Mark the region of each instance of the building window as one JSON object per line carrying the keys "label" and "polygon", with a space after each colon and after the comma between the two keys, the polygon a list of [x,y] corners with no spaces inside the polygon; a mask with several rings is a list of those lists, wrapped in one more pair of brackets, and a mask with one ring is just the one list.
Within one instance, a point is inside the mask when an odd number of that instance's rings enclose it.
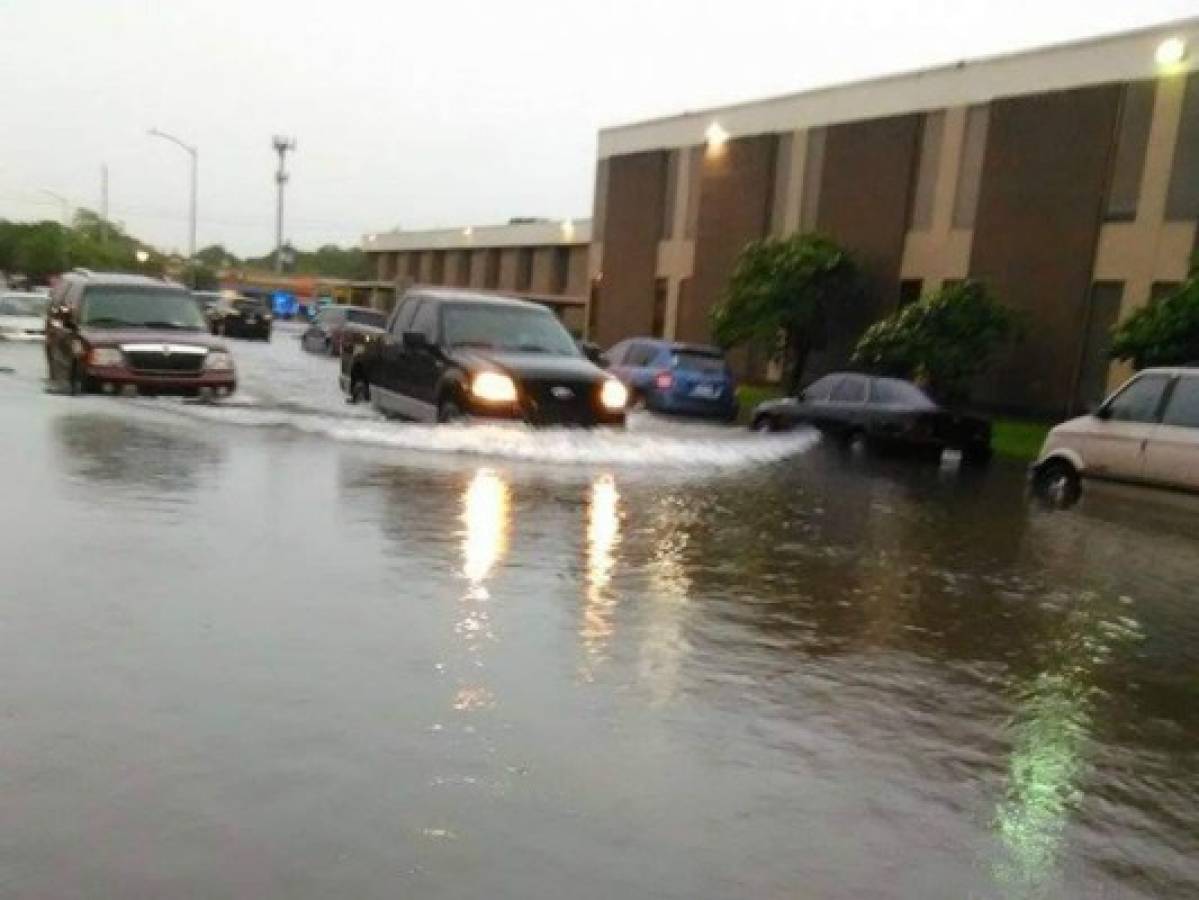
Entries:
{"label": "building window", "polygon": [[534,253],[533,248],[525,247],[519,249],[517,264],[516,283],[516,290],[523,291],[528,291],[532,280],[533,258]]}
{"label": "building window", "polygon": [[932,224],[937,176],[940,160],[945,114],[939,111],[926,114],[923,118],[915,185],[912,194],[909,230],[923,232],[929,230]]}
{"label": "building window", "polygon": [[419,252],[412,252],[407,255],[407,269],[409,277],[414,281],[418,281],[420,273],[420,256]]}
{"label": "building window", "polygon": [[568,246],[559,246],[554,248],[554,266],[552,292],[561,295],[566,294],[569,282],[569,274],[572,248]]}
{"label": "building window", "polygon": [[1111,363],[1109,351],[1111,330],[1118,321],[1124,289],[1124,283],[1113,281],[1094,282],[1090,294],[1075,401],[1077,409],[1089,409],[1099,404],[1107,394],[1108,375]]}
{"label": "building window", "polygon": [[486,288],[491,289],[496,289],[499,283],[500,261],[500,250],[497,248],[489,248],[486,252],[484,276],[484,283]]}
{"label": "building window", "polygon": [[920,298],[923,288],[923,279],[905,279],[900,281],[899,288],[899,295],[898,308],[902,309],[918,301]]}
{"label": "building window", "polygon": [[957,228],[973,228],[977,210],[989,120],[989,108],[985,106],[975,106],[968,109],[963,144],[961,162],[954,199],[953,226]]}
{"label": "building window", "polygon": [[652,325],[652,334],[656,337],[664,337],[665,333],[666,312],[668,291],[668,278],[657,278],[655,282],[654,291]]}
{"label": "building window", "polygon": [[1199,217],[1199,73],[1192,73],[1187,79],[1183,98],[1181,116],[1175,149],[1167,202],[1166,219],[1170,221],[1194,220]]}
{"label": "building window", "polygon": [[1130,221],[1135,219],[1150,127],[1153,114],[1156,85],[1154,81],[1126,84],[1122,95],[1119,121],[1105,216],[1107,221]]}
{"label": "building window", "polygon": [[460,286],[466,286],[470,284],[471,250],[460,250],[458,258],[457,284]]}
{"label": "building window", "polygon": [[680,167],[683,163],[683,156],[686,150],[673,150],[665,153],[666,169],[666,186],[661,235],[661,240],[671,240],[673,236],[673,229],[675,208],[677,201]]}
{"label": "building window", "polygon": [[431,283],[440,285],[444,283],[445,267],[445,259],[446,253],[443,249],[433,252]]}
{"label": "building window", "polygon": [[1151,286],[1149,299],[1151,303],[1155,303],[1169,296],[1177,291],[1181,286],[1180,282],[1166,281],[1154,281]]}

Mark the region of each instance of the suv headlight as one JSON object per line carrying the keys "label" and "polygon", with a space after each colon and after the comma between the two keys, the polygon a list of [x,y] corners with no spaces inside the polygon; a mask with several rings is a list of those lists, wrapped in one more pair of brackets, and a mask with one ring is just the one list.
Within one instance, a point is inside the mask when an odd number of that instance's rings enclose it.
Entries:
{"label": "suv headlight", "polygon": [[124,360],[122,352],[116,348],[93,348],[88,355],[88,361],[91,365],[99,367],[113,367],[123,365]]}
{"label": "suv headlight", "polygon": [[232,356],[228,352],[220,350],[213,350],[208,352],[204,364],[205,371],[226,372],[233,371],[234,367]]}
{"label": "suv headlight", "polygon": [[600,400],[603,407],[610,411],[619,411],[624,409],[628,400],[628,391],[622,383],[614,379],[604,381],[600,394]]}
{"label": "suv headlight", "polygon": [[471,386],[471,393],[479,399],[487,402],[502,403],[508,403],[515,402],[517,398],[516,386],[512,378],[505,374],[492,372],[481,372],[472,379]]}

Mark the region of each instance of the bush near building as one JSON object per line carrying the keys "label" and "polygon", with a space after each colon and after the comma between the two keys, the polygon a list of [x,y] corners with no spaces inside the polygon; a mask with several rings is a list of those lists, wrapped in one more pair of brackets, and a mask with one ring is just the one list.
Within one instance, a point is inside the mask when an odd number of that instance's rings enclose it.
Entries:
{"label": "bush near building", "polygon": [[858,342],[853,358],[854,363],[872,372],[904,378],[920,383],[937,399],[947,404],[962,403],[968,399],[972,380],[990,364],[999,348],[1017,334],[1017,322],[1013,313],[1001,304],[978,282],[968,281],[946,287],[915,302],[869,328]]}
{"label": "bush near building", "polygon": [[1137,369],[1153,366],[1192,364],[1199,362],[1199,256],[1193,262],[1188,280],[1171,293],[1133,313],[1113,330],[1110,352],[1113,358],[1128,361]]}
{"label": "bush near building", "polygon": [[793,391],[798,389],[809,351],[822,345],[826,317],[834,305],[852,301],[858,291],[857,268],[847,252],[832,240],[816,234],[797,234],[783,238],[768,238],[750,243],[741,251],[723,299],[711,312],[712,335],[719,344],[729,347],[753,342],[774,350],[782,340],[787,385]]}

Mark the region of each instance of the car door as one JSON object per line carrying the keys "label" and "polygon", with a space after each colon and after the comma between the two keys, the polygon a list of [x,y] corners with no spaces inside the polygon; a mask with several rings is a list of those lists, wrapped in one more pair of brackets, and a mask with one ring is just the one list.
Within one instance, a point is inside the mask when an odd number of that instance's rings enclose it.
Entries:
{"label": "car door", "polygon": [[1199,375],[1183,375],[1175,381],[1168,395],[1160,423],[1151,431],[1145,453],[1145,479],[1161,485],[1199,491]]}
{"label": "car door", "polygon": [[835,434],[846,435],[863,426],[868,395],[868,379],[860,375],[846,374],[832,387],[827,404],[814,404],[814,421],[819,427]]}
{"label": "car door", "polygon": [[399,378],[398,393],[402,395],[410,411],[405,415],[425,421],[437,421],[436,392],[444,366],[444,357],[438,347],[440,336],[440,302],[431,298],[424,298],[416,309],[407,331],[424,334],[426,342],[425,346],[404,347],[401,356],[402,361],[397,373]]}
{"label": "car door", "polygon": [[1165,392],[1171,381],[1170,375],[1150,373],[1133,379],[1106,403],[1095,416],[1091,417],[1087,428],[1074,439],[1088,474],[1114,479],[1136,481],[1146,477],[1145,463],[1147,443],[1158,425]]}
{"label": "car door", "polygon": [[[382,336],[374,363],[367,373],[368,382],[374,387],[380,387],[392,395],[398,394],[402,384],[401,370],[407,360],[404,355],[403,334],[410,324],[421,299],[419,295],[408,294],[404,296],[391,319],[386,334]],[[383,393],[379,398],[384,408],[392,398]],[[400,413],[400,409],[392,409],[388,411]],[[372,390],[372,397],[377,393]]]}
{"label": "car door", "polygon": [[815,424],[817,412],[828,404],[831,391],[841,380],[841,375],[827,375],[811,383],[794,398],[790,398],[782,410],[782,415],[789,426]]}

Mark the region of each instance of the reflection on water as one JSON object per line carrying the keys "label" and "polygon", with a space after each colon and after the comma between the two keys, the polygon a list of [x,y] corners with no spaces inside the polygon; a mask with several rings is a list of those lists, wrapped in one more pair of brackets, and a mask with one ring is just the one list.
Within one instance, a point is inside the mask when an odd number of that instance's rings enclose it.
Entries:
{"label": "reflection on water", "polygon": [[457,711],[470,711],[492,707],[495,703],[493,691],[482,680],[484,645],[494,639],[489,609],[490,593],[487,587],[487,580],[495,566],[506,554],[510,524],[509,486],[494,470],[479,468],[463,493],[462,530],[462,573],[468,584],[459,602],[459,609],[454,629],[460,639],[466,655],[464,670],[459,673],[459,683],[452,705]]}
{"label": "reflection on water", "polygon": [[688,647],[683,632],[683,623],[691,587],[691,579],[687,574],[684,557],[697,516],[696,508],[680,496],[672,494],[662,499],[654,509],[652,555],[647,565],[651,588],[646,607],[640,653],[639,674],[655,702],[660,703],[669,699],[677,688],[679,667]]}
{"label": "reflection on water", "polygon": [[580,635],[588,660],[583,676],[590,676],[593,666],[604,659],[608,642],[613,632],[613,622],[616,600],[609,588],[616,559],[615,553],[620,540],[619,492],[611,475],[601,475],[592,482],[589,501],[586,536],[587,545],[586,593],[580,630]]}

